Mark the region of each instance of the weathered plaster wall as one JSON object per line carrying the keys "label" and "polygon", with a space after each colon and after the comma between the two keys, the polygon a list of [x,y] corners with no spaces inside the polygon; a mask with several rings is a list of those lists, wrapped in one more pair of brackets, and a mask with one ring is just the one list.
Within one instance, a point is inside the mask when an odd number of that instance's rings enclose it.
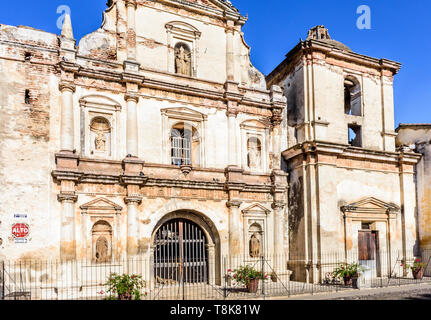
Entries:
{"label": "weathered plaster wall", "polygon": [[[59,109],[50,107],[59,105],[58,82],[53,64],[57,59],[57,36],[29,28],[19,28],[1,25],[0,30],[0,107],[1,111],[0,124],[0,191],[0,222],[0,237],[3,241],[0,252],[0,259],[23,258],[41,258],[52,257],[58,255],[59,227],[59,205],[56,198],[57,192],[56,187],[50,178],[50,174],[55,165],[53,154],[57,149],[57,137],[51,133],[59,126]],[[27,244],[15,243],[11,231],[12,225],[18,222],[29,223],[30,233]],[[27,214],[28,219],[15,219],[13,214]],[[25,90],[29,90],[29,103],[25,103]],[[32,55],[25,61],[25,53]],[[17,41],[21,45],[14,45]]]}
{"label": "weathered plaster wall", "polygon": [[431,176],[431,125],[401,125],[397,130],[398,134],[397,139],[397,146],[404,148],[405,146],[410,151],[415,151],[422,154],[422,158],[416,167],[417,181],[417,189],[418,223],[420,242],[421,248],[426,249],[431,247],[431,190],[430,186]]}

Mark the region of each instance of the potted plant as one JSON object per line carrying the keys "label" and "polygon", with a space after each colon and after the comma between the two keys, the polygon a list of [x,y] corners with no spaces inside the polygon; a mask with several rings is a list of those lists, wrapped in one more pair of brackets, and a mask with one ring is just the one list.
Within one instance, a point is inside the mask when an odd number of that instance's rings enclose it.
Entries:
{"label": "potted plant", "polygon": [[364,267],[363,267],[357,263],[347,264],[349,263],[342,263],[334,270],[333,275],[340,278],[343,278],[344,282],[346,286],[353,286],[354,288],[358,288],[357,282],[361,272],[365,271]]}
{"label": "potted plant", "polygon": [[421,280],[423,279],[424,273],[426,266],[426,264],[425,263],[420,260],[422,259],[417,258],[412,265],[406,264],[405,266],[401,265],[402,266],[406,269],[410,269],[412,272],[414,279]]}
{"label": "potted plant", "polygon": [[[146,287],[146,283],[141,276],[137,275],[126,275],[128,274],[119,275],[113,272],[109,277],[107,283],[104,285],[108,287],[107,293],[110,295],[105,300],[140,300],[142,296],[141,289]],[[144,292],[144,297],[146,294]]]}
{"label": "potted plant", "polygon": [[256,293],[258,289],[258,286],[259,280],[266,280],[268,279],[268,275],[256,270],[252,267],[248,265],[246,266],[242,266],[237,269],[233,271],[233,279],[238,283],[245,285],[250,293]]}

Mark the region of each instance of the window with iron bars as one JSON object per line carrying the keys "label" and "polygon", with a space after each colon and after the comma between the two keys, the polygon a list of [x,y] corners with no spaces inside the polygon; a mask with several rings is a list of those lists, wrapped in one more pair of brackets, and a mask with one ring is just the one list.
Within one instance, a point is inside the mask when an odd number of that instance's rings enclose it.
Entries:
{"label": "window with iron bars", "polygon": [[192,165],[191,152],[191,131],[182,129],[173,129],[171,135],[171,154],[172,164],[177,166],[186,165]]}

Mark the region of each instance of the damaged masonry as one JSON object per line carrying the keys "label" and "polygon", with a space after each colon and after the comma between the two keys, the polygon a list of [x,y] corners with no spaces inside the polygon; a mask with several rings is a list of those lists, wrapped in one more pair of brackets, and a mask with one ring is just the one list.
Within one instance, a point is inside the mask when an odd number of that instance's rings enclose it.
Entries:
{"label": "damaged masonry", "polygon": [[[167,284],[175,275],[167,274],[164,259],[184,259],[191,255],[198,267],[193,270],[196,281],[219,285],[223,280],[222,256],[243,256],[253,262],[263,254],[284,256],[273,266],[277,272],[288,274],[293,267],[289,262],[289,256],[306,256],[307,268],[292,275],[297,281],[318,282],[324,277],[319,257],[326,252],[350,253],[363,250],[400,251],[405,257],[431,247],[429,173],[430,125],[402,125],[395,131],[394,119],[393,80],[402,65],[393,61],[364,56],[332,38],[325,26],[316,26],[287,54],[286,58],[266,77],[252,65],[242,29],[247,20],[229,1],[218,0],[174,1],[108,0],[101,28],[76,42],[71,19],[67,15],[60,36],[31,28],[0,25],[0,47],[1,159],[0,260],[55,259],[70,261],[87,260],[94,266],[111,264],[117,267],[123,259],[144,256],[155,263],[145,276]],[[25,244],[15,241],[10,230],[15,223],[26,223],[30,230]],[[191,242],[197,250],[192,253],[164,250],[167,242],[179,248]],[[28,213],[28,218],[16,220],[14,213]],[[363,241],[373,241],[375,246],[365,247]],[[388,270],[377,270],[382,276]]]}

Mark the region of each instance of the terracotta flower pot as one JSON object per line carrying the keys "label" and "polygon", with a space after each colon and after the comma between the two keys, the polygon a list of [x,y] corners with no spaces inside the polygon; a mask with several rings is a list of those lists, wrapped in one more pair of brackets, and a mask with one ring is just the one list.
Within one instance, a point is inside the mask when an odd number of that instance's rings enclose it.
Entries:
{"label": "terracotta flower pot", "polygon": [[347,286],[352,286],[353,284],[353,278],[351,277],[346,277],[342,278],[344,279],[344,284]]}
{"label": "terracotta flower pot", "polygon": [[421,280],[423,279],[425,269],[423,268],[418,268],[420,269],[412,270],[412,271],[414,279]]}
{"label": "terracotta flower pot", "polygon": [[257,293],[258,289],[259,279],[252,279],[254,280],[250,280],[249,284],[247,286],[249,294],[250,293]]}

